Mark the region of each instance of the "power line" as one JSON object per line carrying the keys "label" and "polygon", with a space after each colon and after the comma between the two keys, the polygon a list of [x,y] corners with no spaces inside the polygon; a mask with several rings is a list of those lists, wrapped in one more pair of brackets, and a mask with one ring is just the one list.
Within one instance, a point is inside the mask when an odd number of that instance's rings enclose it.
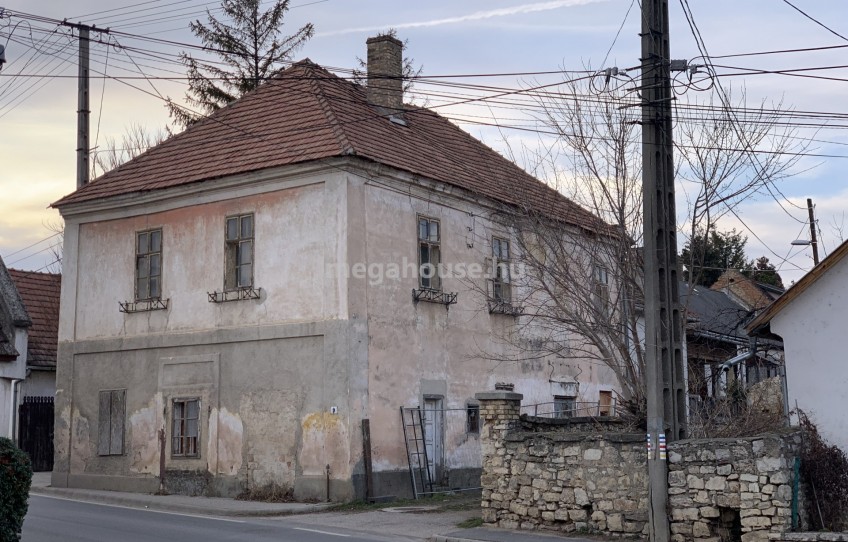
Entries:
{"label": "power line", "polygon": [[832,34],[844,40],[844,41],[848,41],[848,38],[837,32],[820,21],[796,6],[788,0],[783,0],[784,4],[785,3],[804,16],[816,24],[825,29]]}

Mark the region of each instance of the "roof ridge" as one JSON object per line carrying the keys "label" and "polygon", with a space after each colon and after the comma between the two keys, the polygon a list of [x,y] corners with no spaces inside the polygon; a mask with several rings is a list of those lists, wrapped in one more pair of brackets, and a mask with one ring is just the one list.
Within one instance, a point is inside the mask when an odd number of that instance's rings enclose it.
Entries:
{"label": "roof ridge", "polygon": [[57,277],[61,277],[61,273],[55,273],[40,271],[36,271],[26,270],[11,268],[6,269],[11,273],[18,273],[35,274],[43,276]]}
{"label": "roof ridge", "polygon": [[[338,141],[343,155],[355,155],[356,151],[352,143],[343,129],[342,124],[332,107],[324,92],[323,85],[315,78],[309,80],[310,86],[314,88],[316,92],[317,100],[332,129],[333,133]],[[313,71],[317,68],[331,76],[337,78],[337,76],[306,59],[306,60],[296,63],[309,71]]]}

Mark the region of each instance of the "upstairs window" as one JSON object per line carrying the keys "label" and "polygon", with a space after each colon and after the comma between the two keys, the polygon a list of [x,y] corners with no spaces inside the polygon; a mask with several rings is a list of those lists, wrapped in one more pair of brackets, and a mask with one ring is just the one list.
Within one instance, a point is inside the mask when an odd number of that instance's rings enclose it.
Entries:
{"label": "upstairs window", "polygon": [[510,246],[509,241],[500,238],[494,237],[492,243],[493,261],[494,267],[492,285],[492,297],[495,302],[505,304],[510,304],[512,300],[510,280]]}
{"label": "upstairs window", "polygon": [[593,274],[594,286],[594,299],[598,313],[605,316],[609,313],[610,296],[609,289],[609,278],[607,268],[599,265],[595,265]]}
{"label": "upstairs window", "polygon": [[440,224],[438,220],[425,217],[419,217],[418,222],[419,267],[419,285],[421,289],[437,290],[441,290],[441,284],[439,274],[439,269],[441,261],[440,252]]}
{"label": "upstairs window", "polygon": [[135,297],[136,301],[159,299],[161,294],[162,238],[162,229],[156,229],[137,233],[136,248],[135,283]]}
{"label": "upstairs window", "polygon": [[173,401],[172,438],[172,457],[199,457],[199,424],[200,402],[196,397],[192,399],[178,399]]}
{"label": "upstairs window", "polygon": [[576,412],[576,400],[574,397],[564,396],[554,396],[554,417],[559,418],[565,418],[574,417]]}
{"label": "upstairs window", "polygon": [[253,286],[254,240],[254,215],[249,213],[244,215],[234,216],[226,218],[225,275],[224,290],[234,290]]}

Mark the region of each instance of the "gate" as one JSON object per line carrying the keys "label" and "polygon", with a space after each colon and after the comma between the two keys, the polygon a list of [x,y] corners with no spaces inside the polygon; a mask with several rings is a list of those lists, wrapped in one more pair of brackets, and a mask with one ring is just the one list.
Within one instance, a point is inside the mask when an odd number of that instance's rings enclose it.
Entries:
{"label": "gate", "polygon": [[31,460],[33,471],[37,472],[44,471],[52,471],[53,466],[54,402],[54,397],[25,397],[19,409],[19,433],[18,437],[19,447],[28,454]]}

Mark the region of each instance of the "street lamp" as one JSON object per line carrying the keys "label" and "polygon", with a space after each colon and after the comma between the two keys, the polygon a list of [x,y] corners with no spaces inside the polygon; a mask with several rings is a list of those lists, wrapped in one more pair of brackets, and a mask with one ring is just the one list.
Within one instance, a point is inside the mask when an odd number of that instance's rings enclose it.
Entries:
{"label": "street lamp", "polygon": [[818,265],[819,261],[818,254],[817,244],[815,240],[798,239],[791,241],[791,246],[812,246],[813,252],[814,265]]}

